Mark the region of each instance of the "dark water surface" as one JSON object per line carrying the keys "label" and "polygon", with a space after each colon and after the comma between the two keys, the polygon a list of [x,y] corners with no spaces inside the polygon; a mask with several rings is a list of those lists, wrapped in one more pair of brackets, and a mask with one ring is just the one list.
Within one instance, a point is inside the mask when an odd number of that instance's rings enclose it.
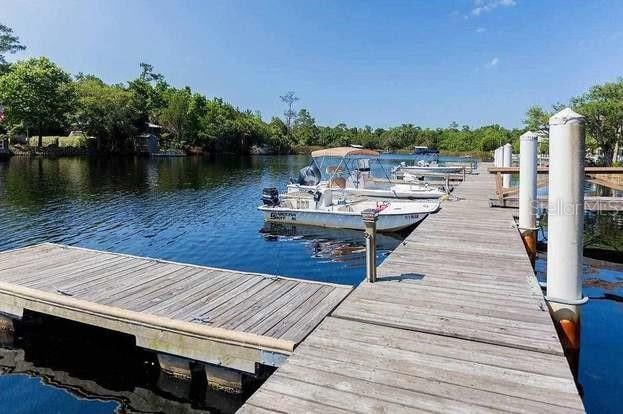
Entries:
{"label": "dark water surface", "polygon": [[[302,226],[265,225],[257,209],[262,187],[276,186],[284,190],[288,179],[309,162],[306,156],[258,157],[183,158],[142,159],[138,158],[105,159],[65,158],[54,159],[13,157],[9,162],[0,163],[0,251],[41,242],[53,242],[190,263],[348,284],[357,284],[364,276],[363,233],[353,231],[325,230]],[[154,361],[132,347],[120,347],[124,338],[103,349],[100,340],[67,352],[75,342],[66,335],[71,328],[53,336],[60,344],[36,334],[37,329],[24,329],[24,335],[12,349],[0,350],[0,370],[10,375],[0,375],[0,413],[59,412],[101,413],[106,412],[191,412],[193,408],[232,411],[245,399],[183,389],[189,384],[171,384],[152,370]],[[400,236],[380,236],[378,254],[381,261],[401,240]],[[119,355],[135,355],[119,364]],[[109,353],[106,364],[100,364],[102,353]]]}
{"label": "dark water surface", "polygon": [[212,160],[206,158],[114,159],[85,159],[77,158],[45,159],[12,158],[9,164],[0,164],[0,250],[48,241],[104,250],[240,270],[270,273],[349,284],[357,283],[363,276],[362,233],[335,230],[331,232],[304,227],[290,228],[265,226],[261,215],[257,210],[262,187],[277,185],[284,189],[288,178],[295,175],[308,161],[307,157],[286,156],[282,157],[224,158]]}
{"label": "dark water surface", "polygon": [[[0,162],[0,251],[45,241],[198,264],[348,284],[357,284],[364,275],[363,236],[358,232],[274,225],[265,225],[257,208],[262,187],[276,186],[283,191],[288,178],[309,162],[306,156],[260,156],[249,158],[242,157],[146,159],[133,158],[111,159],[63,158],[53,159],[13,157],[9,162]],[[131,338],[75,326],[65,321],[43,320],[32,314],[20,325],[13,345],[2,347],[14,340],[0,337],[0,413],[80,413],[233,412],[247,396],[234,397],[210,391],[196,378],[191,382],[176,381],[160,373],[153,354],[134,347]],[[584,277],[584,292],[592,298],[583,308],[579,379],[589,413],[619,412],[623,400],[623,267],[587,260]],[[622,215],[588,215],[585,241],[602,248],[605,243],[620,246],[623,227]],[[378,253],[380,261],[400,243],[401,236],[381,236]],[[543,255],[537,264],[541,279],[546,263]],[[601,194],[602,189],[586,187],[591,194]]]}

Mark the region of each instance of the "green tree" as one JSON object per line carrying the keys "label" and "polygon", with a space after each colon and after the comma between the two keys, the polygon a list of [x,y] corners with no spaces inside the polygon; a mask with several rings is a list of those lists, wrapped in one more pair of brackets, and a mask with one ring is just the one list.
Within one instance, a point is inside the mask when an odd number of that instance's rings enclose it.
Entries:
{"label": "green tree", "polygon": [[166,105],[159,115],[159,120],[173,135],[173,139],[178,143],[183,143],[185,136],[187,127],[189,126],[190,120],[189,114],[191,98],[192,96],[189,87],[181,90],[172,90],[167,94],[166,101]]}
{"label": "green tree", "polygon": [[506,129],[496,124],[482,127],[474,130],[475,140],[478,144],[477,148],[472,148],[483,152],[492,151],[510,140],[509,133]]}
{"label": "green tree", "polygon": [[134,125],[139,129],[143,129],[146,123],[160,111],[166,104],[165,95],[169,87],[165,81],[163,75],[155,73],[152,65],[145,63],[140,63],[141,73],[137,78],[128,83],[128,90],[133,93],[134,105],[138,112],[138,118]]}
{"label": "green tree", "polygon": [[105,149],[111,151],[118,151],[129,148],[129,142],[136,132],[134,125],[138,113],[134,105],[133,94],[120,85],[108,85],[94,76],[84,76],[80,75],[76,81],[77,103],[76,110],[73,116],[74,123],[82,130],[88,134],[97,137],[99,149]]}
{"label": "green tree", "polygon": [[319,132],[314,119],[306,109],[300,109],[292,126],[292,134],[298,143],[306,145],[318,145]]}
{"label": "green tree", "polygon": [[604,155],[604,161],[608,164],[613,163],[616,151],[622,143],[623,135],[623,78],[616,81],[594,86],[586,93],[578,97],[572,99],[572,104],[575,110],[584,116],[586,120],[586,128],[590,138],[594,139],[597,144],[601,149]]}
{"label": "green tree", "polygon": [[1,74],[7,71],[9,66],[8,62],[6,61],[5,54],[9,53],[13,54],[21,50],[25,50],[25,46],[21,45],[19,38],[13,34],[13,30],[10,28],[0,23],[0,74]]}
{"label": "green tree", "polygon": [[549,119],[551,114],[545,111],[540,105],[534,105],[529,107],[526,113],[526,117],[523,121],[523,123],[527,129],[537,133],[540,132],[546,134],[548,130],[549,124]]}
{"label": "green tree", "polygon": [[288,133],[287,126],[281,119],[277,117],[273,117],[268,124],[269,130],[268,129],[269,135],[267,138],[266,142],[274,151],[281,152],[289,152],[294,145],[295,144]]}
{"label": "green tree", "polygon": [[22,122],[24,127],[37,129],[39,137],[38,146],[42,146],[42,133],[47,128],[59,128],[65,126],[68,116],[74,108],[75,100],[75,93],[70,75],[45,57],[27,59],[11,65],[10,70],[0,77],[0,101],[4,103],[9,125]]}

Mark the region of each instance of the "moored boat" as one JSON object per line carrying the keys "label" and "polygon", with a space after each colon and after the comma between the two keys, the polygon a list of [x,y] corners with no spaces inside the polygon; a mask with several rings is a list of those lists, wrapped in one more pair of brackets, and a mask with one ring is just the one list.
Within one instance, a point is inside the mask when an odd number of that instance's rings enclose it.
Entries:
{"label": "moored boat", "polygon": [[[377,151],[355,147],[339,147],[312,152],[312,162],[309,166],[302,169],[297,180],[293,180],[288,186],[288,193],[300,192],[319,191],[329,188],[335,189],[346,195],[387,198],[410,199],[436,199],[448,193],[448,189],[443,186],[435,186],[428,183],[423,183],[415,181],[408,183],[395,183],[391,181],[389,176],[378,159],[380,155]],[[325,158],[339,158],[338,164],[327,166],[326,171],[330,178],[321,180]],[[385,175],[386,179],[374,177],[372,173],[371,162],[375,163],[380,171]]]}
{"label": "moored boat", "polygon": [[323,227],[362,230],[364,227],[361,214],[364,210],[373,209],[378,213],[377,226],[377,231],[396,231],[416,225],[428,215],[439,211],[439,202],[435,200],[418,201],[378,200],[362,197],[358,197],[354,199],[341,199],[335,201],[332,189],[328,188],[320,192],[311,193],[301,192],[291,192],[279,197],[276,188],[264,189],[263,204],[257,208],[263,212],[265,220],[270,222],[303,224]]}
{"label": "moored boat", "polygon": [[466,168],[465,166],[453,165],[447,165],[442,166],[435,164],[429,164],[423,163],[420,165],[412,165],[414,166],[400,165],[397,169],[397,171],[402,171],[407,172],[413,174],[427,174],[431,173],[448,174],[457,174],[462,173]]}

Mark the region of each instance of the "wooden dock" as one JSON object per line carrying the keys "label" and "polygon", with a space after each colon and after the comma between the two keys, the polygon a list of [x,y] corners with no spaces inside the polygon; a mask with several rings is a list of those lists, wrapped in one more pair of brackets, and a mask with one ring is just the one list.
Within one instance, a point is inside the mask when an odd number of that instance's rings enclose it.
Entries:
{"label": "wooden dock", "polygon": [[240,413],[294,412],[335,413],[357,412],[361,413],[466,412],[567,413],[585,411],[540,289],[510,211],[489,208],[489,196],[495,189],[495,179],[482,166],[480,175],[469,176],[455,191],[461,200],[444,203],[441,212],[426,219],[379,267],[379,281],[373,284],[365,282],[358,286],[241,408]]}
{"label": "wooden dock", "polygon": [[136,336],[136,346],[172,355],[183,357],[253,374],[259,364],[279,367],[295,348],[351,291],[351,287],[281,277],[198,266],[53,244],[43,244],[0,253],[0,312],[20,317],[25,309],[80,322]]}

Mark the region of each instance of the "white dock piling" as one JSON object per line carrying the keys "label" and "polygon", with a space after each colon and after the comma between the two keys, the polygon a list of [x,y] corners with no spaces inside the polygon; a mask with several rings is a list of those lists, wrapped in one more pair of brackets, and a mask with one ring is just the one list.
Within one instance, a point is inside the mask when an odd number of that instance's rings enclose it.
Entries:
{"label": "white dock piling", "polygon": [[[502,159],[503,167],[511,167],[512,163],[512,146],[509,142],[502,147]],[[511,174],[503,174],[503,188],[510,188],[511,184]]]}
{"label": "white dock piling", "polygon": [[548,227],[547,282],[547,296],[554,320],[558,322],[566,349],[572,353],[579,349],[579,305],[586,301],[582,296],[583,227],[584,218],[584,172],[585,140],[584,117],[567,108],[550,117],[549,150],[549,182]]}
{"label": "white dock piling", "polygon": [[538,135],[530,131],[528,131],[520,136],[520,166],[519,219],[519,229],[527,251],[531,261],[534,267],[536,256],[536,237],[537,187],[537,151]]}

